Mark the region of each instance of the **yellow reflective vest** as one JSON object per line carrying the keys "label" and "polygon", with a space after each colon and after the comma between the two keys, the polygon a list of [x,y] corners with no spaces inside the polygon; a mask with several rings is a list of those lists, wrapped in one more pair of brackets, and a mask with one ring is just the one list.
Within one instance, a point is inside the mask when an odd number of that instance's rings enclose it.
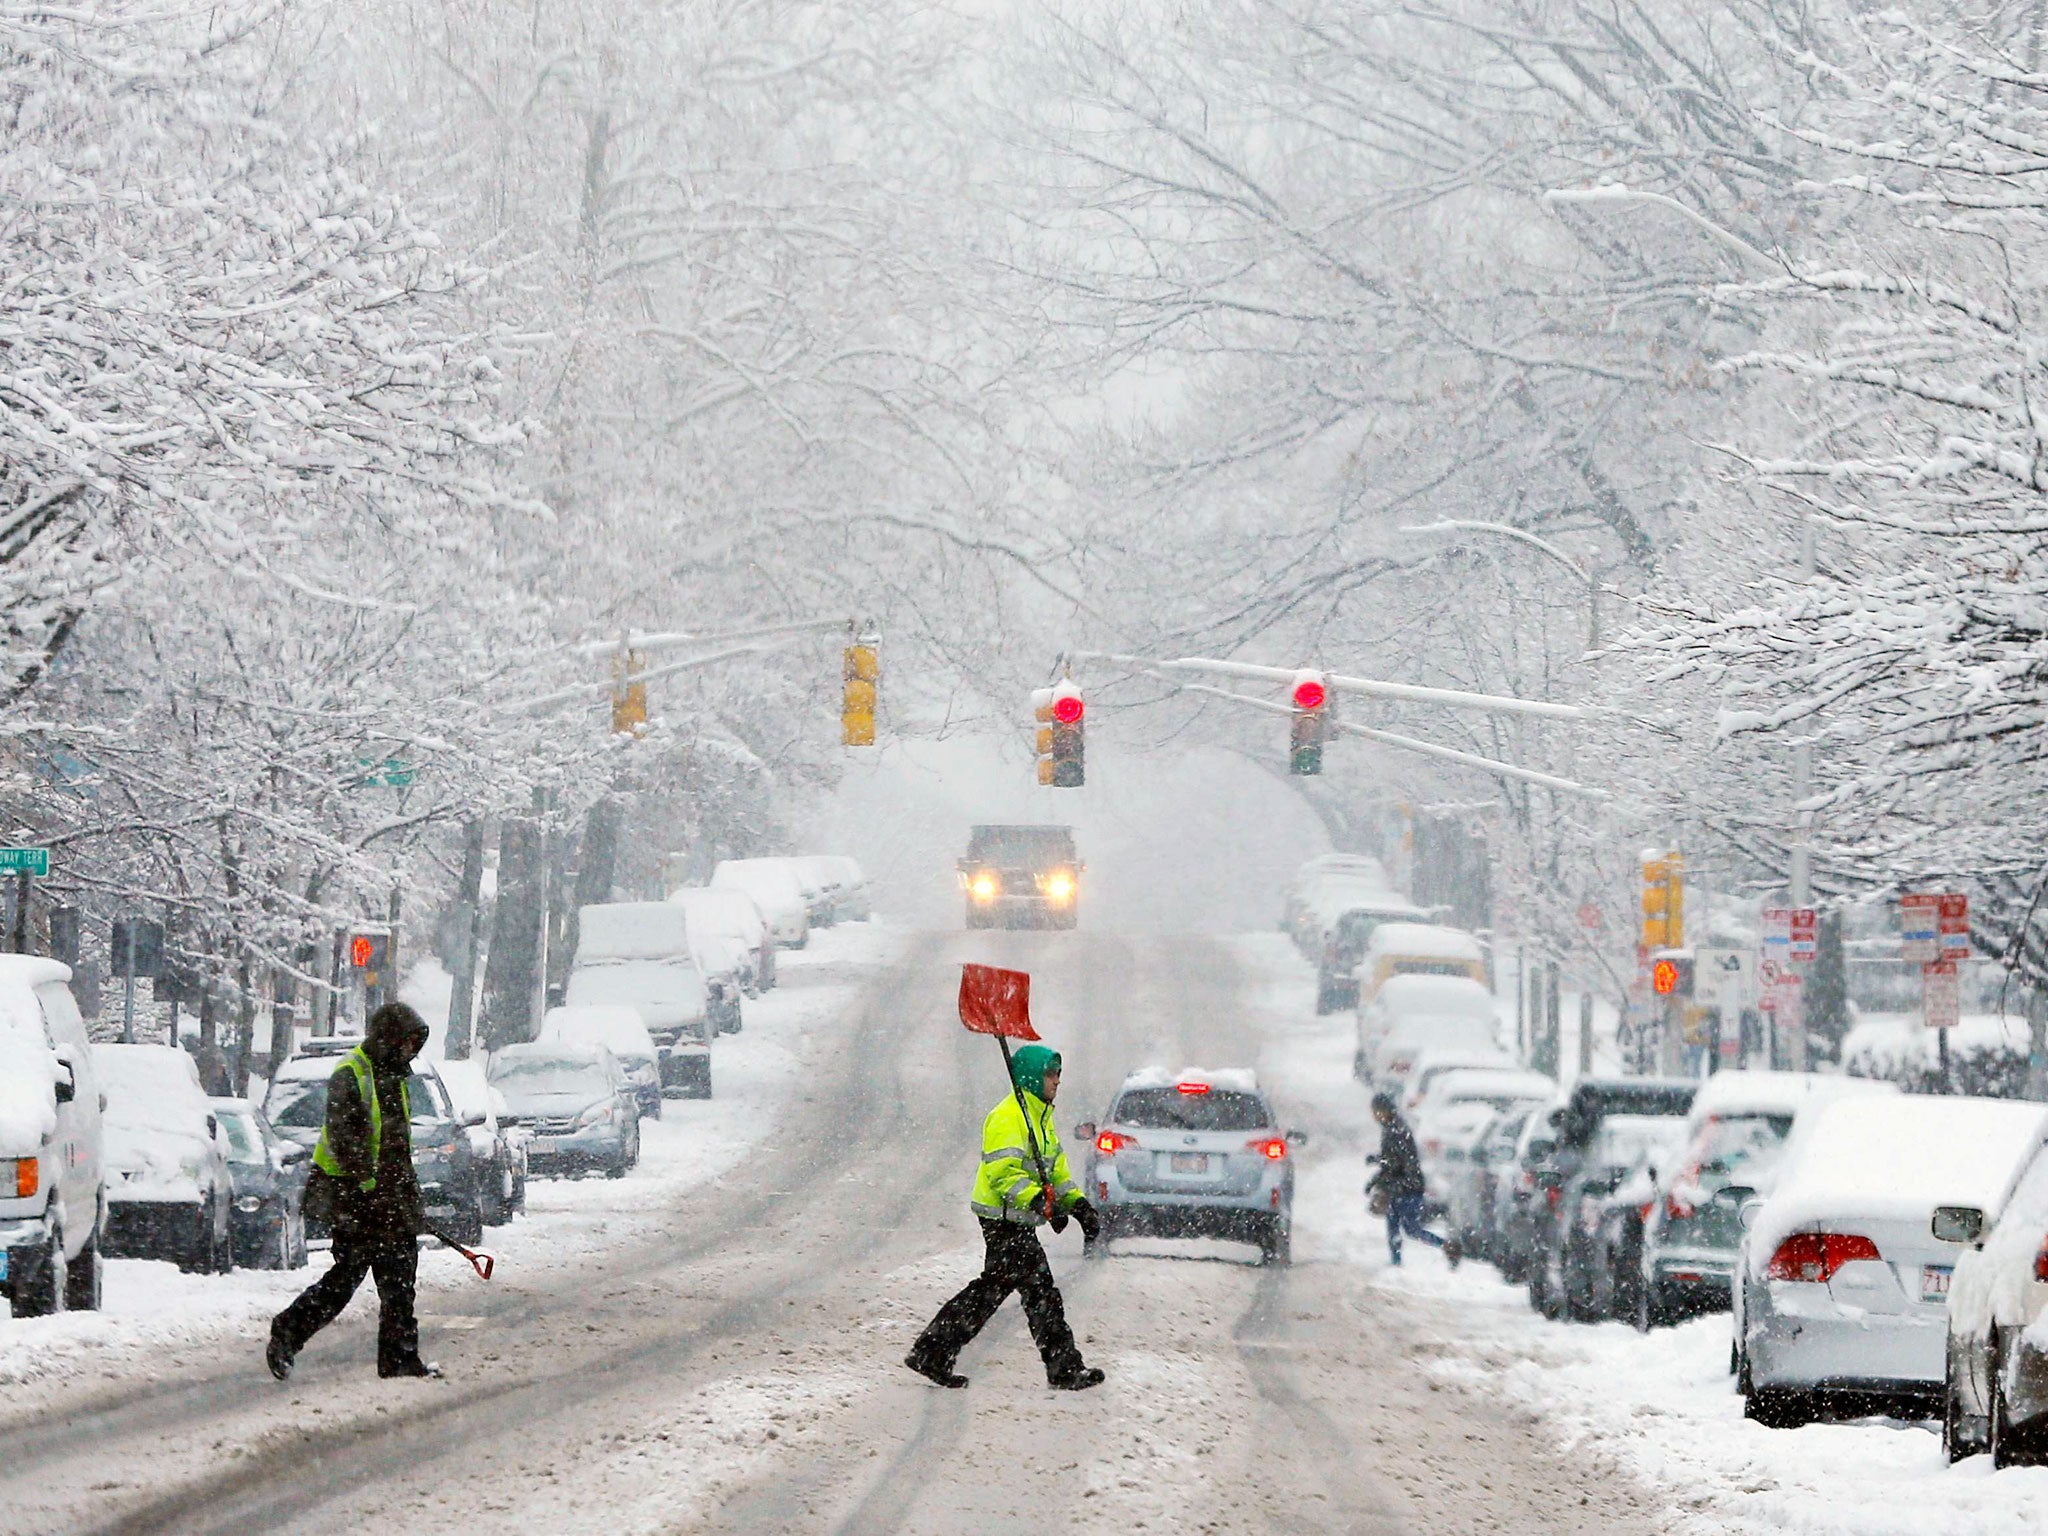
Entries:
{"label": "yellow reflective vest", "polygon": [[1041,1161],[1052,1183],[1053,1201],[1064,1210],[1081,1201],[1082,1193],[1073,1181],[1053,1123],[1053,1109],[1028,1091],[1020,1093],[1025,1109],[1020,1109],[1017,1095],[1006,1095],[985,1118],[980,1162],[970,1206],[978,1217],[1034,1225],[1045,1218],[1044,1192],[1026,1133],[1026,1110]]}
{"label": "yellow reflective vest", "polygon": [[[338,1078],[343,1070],[352,1074],[361,1102],[367,1110],[369,1129],[366,1151],[370,1176],[362,1179],[358,1187],[365,1192],[374,1190],[377,1182],[375,1174],[380,1165],[383,1122],[382,1107],[375,1088],[374,1067],[363,1047],[357,1046],[344,1055],[334,1075]],[[329,1145],[328,1133],[324,1123],[313,1156],[315,1166],[331,1177],[345,1178],[345,1171]],[[409,1120],[409,1083],[401,1082],[401,1110]]]}

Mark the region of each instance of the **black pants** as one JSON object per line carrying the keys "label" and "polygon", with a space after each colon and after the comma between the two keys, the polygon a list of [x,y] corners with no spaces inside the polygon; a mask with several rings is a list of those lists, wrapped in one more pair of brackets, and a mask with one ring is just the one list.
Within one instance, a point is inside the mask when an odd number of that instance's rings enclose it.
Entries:
{"label": "black pants", "polygon": [[338,1228],[333,1240],[333,1266],[273,1320],[273,1331],[295,1355],[311,1337],[334,1320],[343,1311],[367,1275],[373,1274],[380,1301],[377,1353],[379,1371],[395,1370],[418,1357],[418,1331],[415,1309],[418,1257],[417,1240],[411,1236],[362,1236]]}
{"label": "black pants", "polygon": [[986,1252],[984,1271],[942,1307],[914,1344],[911,1355],[921,1365],[950,1371],[963,1347],[976,1337],[1012,1291],[1019,1293],[1029,1329],[1052,1382],[1066,1380],[1083,1369],[1083,1361],[1064,1315],[1063,1302],[1034,1227],[982,1218]]}

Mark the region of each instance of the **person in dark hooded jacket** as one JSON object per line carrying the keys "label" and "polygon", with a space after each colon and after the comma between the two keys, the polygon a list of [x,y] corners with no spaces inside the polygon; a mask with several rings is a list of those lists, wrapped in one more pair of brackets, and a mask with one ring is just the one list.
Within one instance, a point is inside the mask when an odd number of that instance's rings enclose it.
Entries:
{"label": "person in dark hooded jacket", "polygon": [[1365,1188],[1376,1210],[1384,1210],[1391,1265],[1398,1266],[1402,1263],[1402,1240],[1404,1233],[1428,1245],[1440,1248],[1455,1269],[1463,1255],[1456,1237],[1440,1237],[1423,1226],[1426,1189],[1420,1154],[1412,1131],[1401,1116],[1394,1096],[1383,1092],[1375,1095],[1370,1106],[1381,1133],[1380,1150],[1374,1159],[1377,1168]]}
{"label": "person in dark hooded jacket", "polygon": [[307,1209],[331,1209],[333,1261],[330,1270],[274,1319],[266,1352],[268,1368],[280,1381],[289,1377],[296,1354],[345,1308],[365,1277],[373,1274],[380,1300],[377,1364],[380,1377],[437,1377],[439,1369],[419,1357],[415,1301],[419,1235],[424,1229],[424,1212],[412,1158],[408,1085],[411,1064],[427,1041],[429,1029],[420,1015],[406,1004],[391,1003],[377,1009],[368,1022],[364,1043],[344,1056],[330,1080],[324,1127],[315,1154],[306,1197]]}

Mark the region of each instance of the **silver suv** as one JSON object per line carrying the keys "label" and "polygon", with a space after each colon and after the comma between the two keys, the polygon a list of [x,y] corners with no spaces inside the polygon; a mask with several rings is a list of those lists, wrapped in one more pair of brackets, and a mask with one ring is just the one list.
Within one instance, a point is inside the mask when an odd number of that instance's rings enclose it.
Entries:
{"label": "silver suv", "polygon": [[1148,1067],[1127,1076],[1103,1122],[1079,1124],[1076,1139],[1086,1143],[1084,1191],[1098,1207],[1104,1224],[1098,1254],[1116,1237],[1220,1238],[1257,1244],[1266,1263],[1289,1263],[1294,1172],[1290,1148],[1305,1142],[1304,1132],[1283,1130],[1251,1070],[1212,1071],[1190,1068],[1175,1074]]}

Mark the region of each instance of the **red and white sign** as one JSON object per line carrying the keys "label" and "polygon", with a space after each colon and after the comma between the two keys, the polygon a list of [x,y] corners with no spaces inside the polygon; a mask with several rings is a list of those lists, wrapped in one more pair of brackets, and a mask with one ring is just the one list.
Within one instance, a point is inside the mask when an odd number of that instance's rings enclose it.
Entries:
{"label": "red and white sign", "polygon": [[1788,916],[1789,958],[1796,963],[1812,963],[1817,957],[1817,911],[1812,908],[1790,909]]}
{"label": "red and white sign", "polygon": [[1602,908],[1597,904],[1589,901],[1581,904],[1577,910],[1577,920],[1582,927],[1589,930],[1598,930],[1602,923]]}
{"label": "red and white sign", "polygon": [[1960,992],[1958,968],[1952,960],[1923,963],[1923,1019],[1927,1028],[1946,1029],[1957,1027],[1960,1017]]}
{"label": "red and white sign", "polygon": [[1968,901],[1966,895],[1950,893],[1939,896],[1937,917],[1941,958],[1945,960],[1968,955],[1970,947],[1969,938]]}

